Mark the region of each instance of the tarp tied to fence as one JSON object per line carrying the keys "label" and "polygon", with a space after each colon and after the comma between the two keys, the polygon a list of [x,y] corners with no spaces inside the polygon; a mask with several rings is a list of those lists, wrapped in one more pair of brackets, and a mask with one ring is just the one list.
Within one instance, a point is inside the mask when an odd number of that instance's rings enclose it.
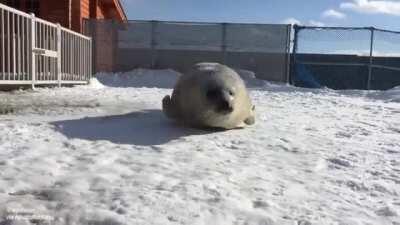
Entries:
{"label": "tarp tied to fence", "polygon": [[292,83],[298,86],[309,87],[321,87],[325,86],[335,89],[388,89],[400,85],[400,48],[398,44],[400,41],[400,33],[372,28],[354,28],[332,27],[311,27],[295,26],[295,39],[293,55]]}
{"label": "tarp tied to fence", "polygon": [[93,37],[96,51],[96,57],[95,61],[96,71],[124,71],[136,68],[170,68],[183,72],[188,70],[194,63],[208,61],[224,63],[238,69],[244,69],[254,71],[258,77],[269,80],[287,82],[288,76],[290,25],[275,25],[208,23],[171,22],[151,21],[130,21],[122,24],[106,20],[87,20],[85,25],[87,34]]}

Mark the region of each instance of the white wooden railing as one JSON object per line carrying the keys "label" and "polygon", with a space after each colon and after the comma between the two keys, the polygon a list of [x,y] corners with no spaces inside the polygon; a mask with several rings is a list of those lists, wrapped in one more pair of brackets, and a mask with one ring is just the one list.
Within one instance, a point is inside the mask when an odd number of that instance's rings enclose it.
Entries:
{"label": "white wooden railing", "polygon": [[35,85],[54,84],[61,86],[63,84],[87,84],[92,74],[92,42],[91,38],[62,27],[58,24],[51,23],[36,17],[32,14],[28,14],[2,4],[0,4],[0,85],[32,85],[33,89]]}

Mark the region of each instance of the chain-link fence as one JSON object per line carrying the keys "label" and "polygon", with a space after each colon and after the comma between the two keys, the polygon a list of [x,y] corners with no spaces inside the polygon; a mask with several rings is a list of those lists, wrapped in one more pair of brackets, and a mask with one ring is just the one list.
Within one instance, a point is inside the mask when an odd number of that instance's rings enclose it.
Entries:
{"label": "chain-link fence", "polygon": [[247,24],[214,23],[163,22],[159,21],[130,21],[123,23],[107,20],[86,20],[85,25],[85,31],[87,35],[92,36],[94,41],[95,71],[125,71],[137,68],[154,68],[158,69],[169,68],[184,72],[197,62],[209,61],[223,63],[237,69],[252,70],[260,78],[273,81],[288,82],[289,76],[290,42],[291,25]]}
{"label": "chain-link fence", "polygon": [[370,27],[364,28],[320,27],[314,27],[294,26],[294,38],[293,55],[291,77],[291,83],[297,86],[310,87],[321,87],[325,86],[335,89],[389,89],[400,84],[400,32],[382,30]]}

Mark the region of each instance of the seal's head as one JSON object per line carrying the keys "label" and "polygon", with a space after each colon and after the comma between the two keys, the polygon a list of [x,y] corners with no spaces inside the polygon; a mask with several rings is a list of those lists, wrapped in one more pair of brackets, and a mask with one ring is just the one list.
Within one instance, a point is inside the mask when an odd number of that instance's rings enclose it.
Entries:
{"label": "seal's head", "polygon": [[234,93],[232,90],[221,87],[212,87],[212,86],[207,89],[205,93],[205,94],[207,102],[208,102],[216,113],[224,114],[228,114],[233,112],[234,110]]}
{"label": "seal's head", "polygon": [[250,100],[248,96],[244,82],[236,72],[228,67],[217,63],[200,63],[195,65],[193,75],[195,78],[197,85],[196,89],[198,89],[197,93],[200,95],[196,110],[198,113],[199,118],[204,125],[225,128],[232,128],[237,126],[238,118],[242,116],[247,108],[251,108],[246,104],[250,104]]}
{"label": "seal's head", "polygon": [[226,66],[216,63],[199,63],[194,66],[190,72],[180,77],[174,89],[172,96],[165,96],[163,100],[163,110],[168,117],[178,120],[190,125],[201,127],[210,127],[230,129],[254,123],[254,108],[252,104],[243,81],[235,71]]}

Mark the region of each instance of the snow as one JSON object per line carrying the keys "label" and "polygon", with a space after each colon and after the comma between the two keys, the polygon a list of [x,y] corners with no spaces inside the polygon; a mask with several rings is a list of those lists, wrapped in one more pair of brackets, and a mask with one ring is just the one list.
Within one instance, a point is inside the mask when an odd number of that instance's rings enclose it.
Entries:
{"label": "snow", "polygon": [[193,225],[210,224],[287,225],[325,224],[356,225],[367,224],[400,225],[400,88],[387,91],[335,91],[327,89],[304,89],[256,80],[250,71],[240,72],[249,86],[251,96],[256,106],[256,124],[243,129],[214,132],[182,127],[167,119],[161,112],[161,98],[170,93],[179,74],[171,70],[142,70],[118,74],[100,74],[87,85],[70,88],[48,88],[0,93],[0,171],[0,224],[94,224],[98,225],[143,224],[188,224]]}
{"label": "snow", "polygon": [[395,102],[400,103],[400,86],[387,91],[381,92],[373,92],[368,95],[370,98],[374,98],[379,99],[384,101]]}
{"label": "snow", "polygon": [[166,88],[170,88],[174,86],[175,82],[180,75],[179,73],[173,70],[156,70],[140,69],[136,69],[136,70],[114,74],[110,73],[101,73],[96,76],[100,82],[105,83],[109,86],[114,87],[151,87]]}

